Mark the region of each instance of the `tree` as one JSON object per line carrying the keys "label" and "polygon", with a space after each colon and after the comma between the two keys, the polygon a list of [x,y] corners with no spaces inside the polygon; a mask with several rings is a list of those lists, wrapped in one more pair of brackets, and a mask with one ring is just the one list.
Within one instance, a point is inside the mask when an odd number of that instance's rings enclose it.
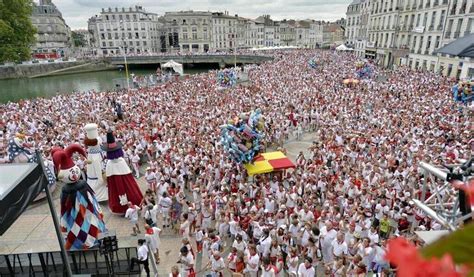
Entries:
{"label": "tree", "polygon": [[73,31],[72,32],[72,38],[74,47],[83,47],[87,45],[86,40],[84,36],[85,35],[79,32]]}
{"label": "tree", "polygon": [[35,36],[36,30],[31,21],[31,17],[33,6],[32,0],[0,0],[0,63],[7,62],[16,62],[30,59],[31,53],[31,47],[35,41]]}

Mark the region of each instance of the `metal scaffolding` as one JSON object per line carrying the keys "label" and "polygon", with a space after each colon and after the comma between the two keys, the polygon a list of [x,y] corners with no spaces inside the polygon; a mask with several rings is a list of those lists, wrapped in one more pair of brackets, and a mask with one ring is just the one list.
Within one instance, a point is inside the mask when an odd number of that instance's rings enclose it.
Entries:
{"label": "metal scaffolding", "polygon": [[[461,211],[459,192],[450,182],[450,170],[439,168],[421,161],[420,166],[423,170],[423,177],[422,192],[420,200],[416,199],[412,199],[416,206],[419,208],[431,218],[441,224],[446,229],[452,231],[456,230],[466,219],[472,217],[472,213],[463,215]],[[427,197],[427,192],[432,194]]]}

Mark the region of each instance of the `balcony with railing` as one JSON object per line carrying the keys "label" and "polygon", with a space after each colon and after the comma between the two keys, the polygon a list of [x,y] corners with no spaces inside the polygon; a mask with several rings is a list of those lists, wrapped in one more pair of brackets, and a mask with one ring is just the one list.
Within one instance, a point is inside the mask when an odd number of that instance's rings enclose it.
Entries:
{"label": "balcony with railing", "polygon": [[451,31],[450,33],[449,31],[445,33],[445,38],[448,39],[451,37]]}
{"label": "balcony with railing", "polygon": [[454,39],[455,39],[459,38],[460,32],[461,31],[457,31],[455,32],[454,33],[454,37],[453,35]]}

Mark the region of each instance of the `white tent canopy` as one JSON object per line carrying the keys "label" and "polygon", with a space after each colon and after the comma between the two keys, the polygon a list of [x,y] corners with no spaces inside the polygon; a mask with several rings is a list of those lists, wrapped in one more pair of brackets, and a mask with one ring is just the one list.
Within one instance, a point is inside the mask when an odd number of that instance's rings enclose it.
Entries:
{"label": "white tent canopy", "polygon": [[166,63],[161,65],[161,68],[172,68],[174,71],[182,76],[184,73],[183,69],[183,65],[172,60],[171,60]]}
{"label": "white tent canopy", "polygon": [[337,51],[352,51],[353,49],[354,48],[350,48],[345,45],[346,44],[342,44],[337,47],[336,48]]}

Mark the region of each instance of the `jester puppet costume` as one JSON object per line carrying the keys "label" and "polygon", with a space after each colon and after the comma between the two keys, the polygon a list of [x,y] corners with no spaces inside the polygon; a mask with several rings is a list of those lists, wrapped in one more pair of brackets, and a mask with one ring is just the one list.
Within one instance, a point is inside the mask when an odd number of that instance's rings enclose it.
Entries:
{"label": "jester puppet costume", "polygon": [[65,246],[67,250],[72,250],[87,249],[98,245],[98,238],[99,234],[106,231],[106,228],[100,208],[93,191],[85,180],[79,180],[81,172],[78,166],[73,163],[72,156],[75,153],[79,153],[85,157],[86,153],[78,144],[73,144],[64,149],[57,147],[52,150],[52,155],[59,182],[60,180],[65,184],[62,190],[61,197],[61,228],[66,236]]}

